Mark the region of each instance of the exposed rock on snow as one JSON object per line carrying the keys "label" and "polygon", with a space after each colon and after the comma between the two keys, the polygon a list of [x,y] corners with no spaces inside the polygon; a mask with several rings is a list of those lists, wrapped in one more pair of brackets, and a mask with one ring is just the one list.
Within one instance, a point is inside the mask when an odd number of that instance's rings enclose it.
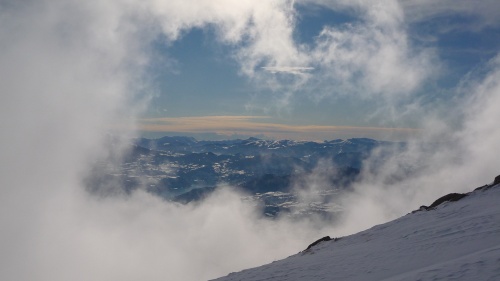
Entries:
{"label": "exposed rock on snow", "polygon": [[329,241],[333,240],[334,242],[339,240],[341,238],[330,238],[330,236],[326,236],[324,237],[319,239],[308,246],[304,252],[310,249],[314,246],[315,246],[320,243],[325,241]]}
{"label": "exposed rock on snow", "polygon": [[435,201],[429,206],[422,206],[416,211],[427,210],[431,210],[445,202],[454,202],[459,200],[467,196],[469,193],[464,194],[460,193],[451,193],[441,197]]}
{"label": "exposed rock on snow", "polygon": [[424,205],[419,208],[420,209],[413,212],[415,212],[423,210],[431,210],[445,202],[454,202],[460,200],[476,191],[482,190],[483,191],[500,184],[500,175],[496,177],[492,185],[485,185],[474,189],[474,191],[466,193],[451,193],[441,197],[435,201],[429,206],[428,207]]}
{"label": "exposed rock on snow", "polygon": [[500,175],[496,177],[495,177],[493,185],[495,185],[500,184]]}

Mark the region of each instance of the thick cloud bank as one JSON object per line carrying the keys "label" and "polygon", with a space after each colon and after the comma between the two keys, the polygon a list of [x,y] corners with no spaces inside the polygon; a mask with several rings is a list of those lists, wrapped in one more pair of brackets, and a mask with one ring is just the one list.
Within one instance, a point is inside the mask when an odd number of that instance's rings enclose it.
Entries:
{"label": "thick cloud bank", "polygon": [[[217,26],[222,42],[237,44],[245,38],[249,43],[235,54],[242,63],[242,70],[251,72],[253,61],[267,56],[280,63],[277,50],[270,50],[265,44],[284,36],[280,54],[288,47],[294,52],[292,44],[286,34],[290,32],[289,3],[284,1],[267,1],[257,5],[250,1],[179,1],[12,1],[0,3],[0,90],[1,94],[2,168],[0,179],[1,263],[0,280],[201,280],[224,274],[231,270],[259,264],[298,250],[314,233],[304,226],[294,230],[295,225],[284,223],[273,224],[257,220],[253,209],[242,204],[236,195],[222,191],[200,206],[176,206],[141,192],[128,196],[97,198],[86,193],[81,181],[91,164],[105,156],[107,152],[103,149],[107,131],[117,124],[131,126],[135,114],[147,100],[148,80],[143,71],[151,58],[150,43],[159,36],[174,41],[185,29],[210,24]],[[268,30],[261,35],[260,25],[275,26],[278,30]]]}
{"label": "thick cloud bank", "polygon": [[[424,141],[436,144],[430,148],[419,142],[412,143],[406,151],[379,165],[368,165],[363,178],[352,194],[342,201],[345,211],[345,224],[334,226],[282,220],[273,223],[259,219],[254,209],[241,203],[236,194],[223,189],[200,205],[180,206],[165,202],[140,191],[129,196],[119,195],[103,198],[88,195],[83,187],[82,179],[92,163],[106,155],[103,144],[109,128],[133,126],[134,117],[147,101],[149,88],[144,71],[152,57],[151,42],[160,38],[168,42],[174,41],[192,27],[214,26],[219,42],[234,47],[232,56],[240,65],[241,73],[276,90],[294,94],[312,84],[329,89],[335,88],[361,96],[375,96],[390,101],[408,97],[436,70],[429,61],[435,56],[431,50],[413,48],[405,35],[403,6],[394,1],[384,1],[381,6],[358,3],[354,6],[338,1],[335,8],[355,10],[364,20],[358,24],[341,28],[325,27],[311,47],[295,43],[293,33],[296,19],[293,1],[152,1],[42,1],[2,1],[0,6],[0,128],[2,132],[0,184],[0,249],[0,280],[202,280],[295,253],[316,238],[326,234],[347,233],[401,214],[448,191],[462,191],[479,184],[497,174],[500,160],[495,155],[500,138],[496,123],[499,119],[500,79],[499,57],[493,59],[478,78],[465,81],[459,90],[466,97],[457,102],[458,125],[449,126],[429,116]],[[286,73],[286,69],[308,69],[299,73]],[[274,77],[265,69],[280,70]],[[332,94],[326,90],[318,95]]]}

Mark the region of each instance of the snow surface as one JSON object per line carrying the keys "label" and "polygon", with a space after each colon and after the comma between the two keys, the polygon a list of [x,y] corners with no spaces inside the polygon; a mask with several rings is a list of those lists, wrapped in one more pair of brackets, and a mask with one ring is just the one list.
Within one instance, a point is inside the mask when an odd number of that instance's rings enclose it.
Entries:
{"label": "snow surface", "polygon": [[220,281],[283,280],[291,281],[302,280],[500,280],[500,184],[485,191],[475,191],[458,202],[448,202],[438,206],[434,210],[417,212],[350,236],[343,237],[339,240],[322,242],[308,250],[267,265],[230,274],[216,280]]}

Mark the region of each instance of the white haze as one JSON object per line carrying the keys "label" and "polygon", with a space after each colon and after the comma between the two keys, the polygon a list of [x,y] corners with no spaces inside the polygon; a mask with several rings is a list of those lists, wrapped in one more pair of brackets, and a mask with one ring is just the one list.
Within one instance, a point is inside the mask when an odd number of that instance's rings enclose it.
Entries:
{"label": "white haze", "polygon": [[[182,206],[166,202],[144,192],[102,198],[90,195],[84,189],[82,179],[92,164],[106,155],[104,144],[106,133],[113,124],[134,124],[134,118],[147,101],[149,88],[144,71],[151,59],[150,43],[161,35],[168,41],[174,41],[192,27],[216,26],[219,41],[234,47],[233,57],[241,66],[241,73],[268,86],[293,92],[313,82],[328,88],[332,73],[343,90],[366,97],[380,97],[388,101],[406,99],[437,70],[431,67],[432,50],[413,51],[400,24],[405,19],[402,9],[396,1],[384,1],[392,9],[371,6],[358,1],[353,9],[366,18],[366,24],[343,30],[325,29],[313,47],[297,45],[293,40],[294,14],[293,1],[126,1],[48,1],[0,1],[0,127],[2,131],[0,193],[0,280],[202,280],[266,262],[295,253],[317,238],[327,234],[338,235],[349,233],[403,214],[448,192],[468,190],[497,175],[500,159],[495,155],[500,138],[497,128],[500,112],[494,107],[500,103],[500,58],[493,59],[485,69],[486,75],[464,82],[459,90],[465,96],[453,110],[464,120],[453,127],[428,116],[425,140],[414,142],[407,151],[392,158],[380,166],[367,164],[362,183],[356,184],[355,191],[341,201],[346,215],[340,225],[286,221],[271,222],[259,219],[258,210],[240,202],[238,195],[223,188],[202,204]],[[294,85],[283,87],[279,77],[270,76],[262,67],[283,67],[314,67],[319,72],[294,78]],[[310,178],[316,186],[329,168],[322,168],[317,181],[312,174]],[[375,70],[379,58],[384,58],[381,72]],[[437,144],[429,150],[421,143],[430,142]],[[339,8],[349,5],[338,1]],[[354,40],[343,46],[337,43]]]}

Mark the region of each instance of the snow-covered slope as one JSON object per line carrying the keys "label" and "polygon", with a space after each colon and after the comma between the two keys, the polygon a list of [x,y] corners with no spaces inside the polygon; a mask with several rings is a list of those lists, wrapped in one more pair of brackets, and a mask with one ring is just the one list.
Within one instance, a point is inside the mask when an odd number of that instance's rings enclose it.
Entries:
{"label": "snow-covered slope", "polygon": [[307,250],[279,261],[267,265],[230,274],[217,281],[284,280],[290,281],[299,280],[500,280],[500,184],[485,190],[475,191],[457,202],[446,202],[431,210],[414,212],[398,219],[340,239],[321,242]]}

